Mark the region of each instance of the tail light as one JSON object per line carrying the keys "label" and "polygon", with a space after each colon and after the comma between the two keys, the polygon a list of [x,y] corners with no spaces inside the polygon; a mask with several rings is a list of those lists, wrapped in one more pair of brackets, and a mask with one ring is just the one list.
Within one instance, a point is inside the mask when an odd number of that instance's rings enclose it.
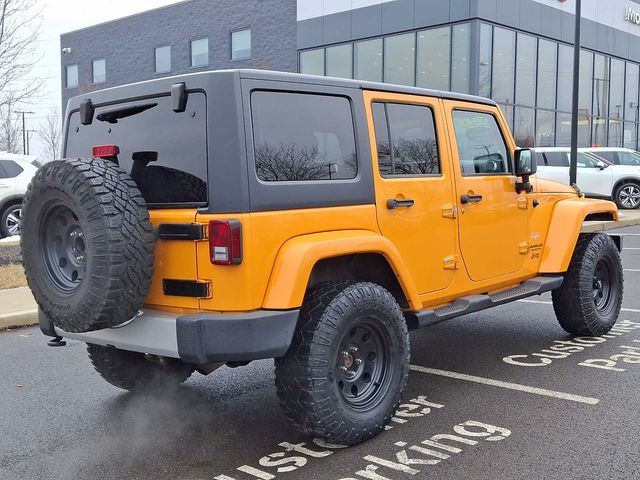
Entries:
{"label": "tail light", "polygon": [[240,222],[236,220],[222,221],[213,220],[209,222],[209,233],[210,255],[211,263],[217,265],[225,265],[240,264],[242,261],[242,227]]}
{"label": "tail light", "polygon": [[102,145],[98,146],[92,146],[92,157],[96,158],[111,159],[116,157],[120,154],[118,145]]}

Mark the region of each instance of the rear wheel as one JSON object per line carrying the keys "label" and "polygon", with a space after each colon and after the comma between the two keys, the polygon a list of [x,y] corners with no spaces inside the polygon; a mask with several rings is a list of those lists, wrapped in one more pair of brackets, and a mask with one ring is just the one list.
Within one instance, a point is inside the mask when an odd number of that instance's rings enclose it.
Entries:
{"label": "rear wheel", "polygon": [[185,363],[177,359],[121,350],[115,348],[92,344],[88,344],[87,349],[91,362],[98,373],[109,383],[119,388],[129,391],[163,387],[180,384],[188,379],[194,370],[194,366]]}
{"label": "rear wheel", "polygon": [[623,292],[623,271],[619,253],[613,240],[607,234],[581,234],[576,246],[570,266],[561,287],[552,292],[553,304],[557,319],[564,330],[571,334],[595,336],[605,334],[613,327],[618,318],[622,304]]}
{"label": "rear wheel", "polygon": [[618,207],[622,209],[636,209],[640,207],[640,185],[634,182],[625,182],[616,189],[614,196],[614,200]]}
{"label": "rear wheel", "polygon": [[21,203],[16,203],[5,208],[0,216],[0,237],[8,237],[20,235],[22,218],[22,207]]}
{"label": "rear wheel", "polygon": [[409,343],[407,329],[402,312],[392,295],[382,287],[371,283],[350,284],[343,282],[320,284],[307,294],[292,345],[285,357],[276,359],[276,382],[280,403],[287,417],[304,433],[320,437],[328,441],[347,445],[362,442],[380,433],[393,415],[399,404],[406,385],[409,365]]}

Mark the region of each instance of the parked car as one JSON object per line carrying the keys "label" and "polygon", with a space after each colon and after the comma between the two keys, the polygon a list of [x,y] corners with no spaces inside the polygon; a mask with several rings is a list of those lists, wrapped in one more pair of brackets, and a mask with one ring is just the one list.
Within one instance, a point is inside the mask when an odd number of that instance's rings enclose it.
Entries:
{"label": "parked car", "polygon": [[[640,166],[614,164],[590,149],[579,149],[578,154],[577,185],[588,197],[613,199],[620,209],[636,209],[640,207]],[[538,177],[557,181],[565,184],[569,184],[570,149],[566,147],[534,148],[538,170]]]}
{"label": "parked car", "polygon": [[67,113],[63,160],[49,162],[37,172],[25,197],[22,250],[28,282],[40,308],[40,328],[59,347],[66,337],[86,342],[90,360],[105,380],[120,388],[132,390],[185,381],[195,371],[208,375],[224,364],[238,368],[255,359],[275,358],[276,390],[284,413],[302,432],[339,444],[360,443],[383,431],[401,402],[410,366],[409,331],[551,290],[557,320],[566,331],[579,336],[606,334],[618,320],[623,294],[620,236],[581,233],[583,221],[595,218],[619,219],[613,202],[580,198],[573,188],[542,179],[530,180],[536,168],[531,151],[517,149],[498,104],[486,98],[377,83],[263,71],[240,70],[198,73],[96,91],[70,100]]}
{"label": "parked car", "polygon": [[5,237],[19,235],[21,230],[22,206],[22,200],[26,192],[28,185],[40,164],[36,157],[31,156],[10,154],[5,152],[0,152],[0,237]]}

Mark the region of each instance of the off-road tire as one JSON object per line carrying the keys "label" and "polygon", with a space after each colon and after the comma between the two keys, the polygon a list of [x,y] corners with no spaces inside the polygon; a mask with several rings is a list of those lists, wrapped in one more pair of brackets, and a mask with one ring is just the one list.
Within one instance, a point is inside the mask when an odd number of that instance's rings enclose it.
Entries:
{"label": "off-road tire", "polygon": [[166,386],[178,385],[187,380],[194,371],[194,366],[183,362],[178,359],[148,355],[94,344],[87,344],[87,351],[90,359],[96,371],[109,383],[119,388],[130,391],[160,388]]}
{"label": "off-road tire", "polygon": [[18,228],[16,232],[9,231],[10,225],[14,224],[12,219],[17,218],[19,222],[22,215],[22,209],[20,200],[11,203],[5,207],[0,213],[0,238],[8,237],[16,235],[20,235],[21,231],[21,227],[18,223]]}
{"label": "off-road tire", "polygon": [[557,318],[562,328],[569,333],[574,335],[595,336],[606,334],[614,325],[618,318],[622,304],[624,283],[622,265],[619,252],[613,240],[607,234],[598,233],[594,234],[580,234],[568,271],[565,276],[562,286],[552,292],[553,307]]}
{"label": "off-road tire", "polygon": [[616,187],[613,198],[619,209],[638,209],[640,206],[640,199],[638,196],[640,193],[640,186],[637,182],[631,181],[625,181],[617,187]]}
{"label": "off-road tire", "polygon": [[28,283],[41,310],[57,326],[65,331],[79,333],[116,326],[129,320],[136,315],[149,291],[154,266],[154,234],[146,204],[135,183],[126,172],[112,162],[99,159],[71,159],[47,163],[38,170],[28,188],[23,205],[22,242],[22,254]]}
{"label": "off-road tire", "polygon": [[[337,444],[352,445],[368,440],[382,431],[398,408],[406,385],[410,361],[409,342],[407,327],[398,303],[388,291],[376,284],[340,282],[336,283],[324,283],[312,288],[306,295],[292,344],[286,356],[276,359],[276,387],[281,406],[287,418],[302,432]],[[363,398],[367,391],[371,403],[357,406],[358,398],[349,399],[341,369],[346,367],[342,363],[341,352],[347,342],[364,340],[359,333],[354,337],[353,332],[365,332],[364,327],[373,329],[368,342],[387,343],[373,361],[368,361],[375,346],[361,344],[360,353],[353,353],[363,357],[355,368],[361,369],[360,383],[366,380],[366,368],[372,369],[369,379],[371,386],[362,387]],[[384,370],[379,387],[372,379],[376,374],[375,359]]]}

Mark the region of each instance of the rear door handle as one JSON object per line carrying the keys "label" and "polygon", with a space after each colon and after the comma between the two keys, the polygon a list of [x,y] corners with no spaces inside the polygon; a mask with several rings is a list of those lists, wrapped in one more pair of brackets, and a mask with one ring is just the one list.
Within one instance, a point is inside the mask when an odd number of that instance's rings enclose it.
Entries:
{"label": "rear door handle", "polygon": [[390,210],[403,207],[404,208],[408,208],[414,206],[415,203],[414,200],[410,199],[403,200],[389,199],[386,204],[388,209],[390,209]]}
{"label": "rear door handle", "polygon": [[476,203],[482,201],[484,196],[480,195],[466,195],[466,194],[461,196],[460,200],[462,204],[472,203]]}

